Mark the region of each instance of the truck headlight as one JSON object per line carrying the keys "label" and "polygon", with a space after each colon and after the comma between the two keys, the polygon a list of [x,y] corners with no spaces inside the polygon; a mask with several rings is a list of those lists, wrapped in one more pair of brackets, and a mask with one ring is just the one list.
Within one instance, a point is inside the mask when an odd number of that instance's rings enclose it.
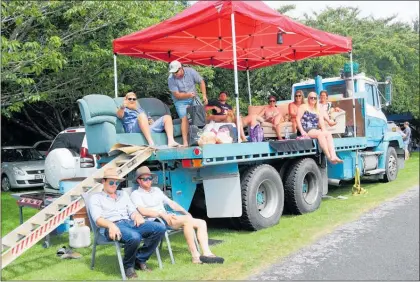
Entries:
{"label": "truck headlight", "polygon": [[25,174],[25,172],[21,169],[17,167],[13,167],[13,168],[15,175],[19,175],[24,176]]}

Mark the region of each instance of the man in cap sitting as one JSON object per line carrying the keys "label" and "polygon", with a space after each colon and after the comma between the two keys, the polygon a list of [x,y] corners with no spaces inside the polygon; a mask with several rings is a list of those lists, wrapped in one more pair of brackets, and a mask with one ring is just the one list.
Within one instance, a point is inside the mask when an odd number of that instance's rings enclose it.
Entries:
{"label": "man in cap sitting", "polygon": [[200,88],[203,96],[203,101],[205,105],[208,103],[206,92],[206,86],[204,81],[200,74],[192,68],[188,67],[183,67],[179,61],[175,60],[170,63],[169,68],[168,87],[173,96],[171,96],[175,106],[178,115],[181,120],[181,129],[183,140],[183,145],[188,147],[188,121],[186,116],[188,107],[194,102],[194,98],[197,98],[196,84],[200,84]]}
{"label": "man in cap sitting", "polygon": [[[224,259],[213,254],[209,248],[208,241],[207,226],[204,220],[194,218],[181,206],[167,197],[158,187],[152,187],[153,174],[147,166],[143,166],[136,170],[136,183],[138,184],[138,188],[131,193],[131,199],[140,213],[150,221],[154,221],[158,217],[162,219],[169,228],[174,229],[178,229],[183,228],[185,238],[192,256],[192,261],[194,264],[209,263],[223,263]],[[194,233],[196,228],[197,230],[197,238],[203,251],[203,255],[200,256],[194,241]],[[165,209],[164,204],[166,204],[175,211],[183,214],[181,215],[169,214]]]}
{"label": "man in cap sitting", "polygon": [[[104,171],[103,178],[95,180],[102,182],[103,186],[103,191],[92,195],[89,202],[89,208],[91,216],[98,227],[105,228],[104,236],[111,240],[118,240],[125,244],[125,251],[123,263],[127,278],[138,278],[134,267],[144,271],[150,271],[146,263],[155,250],[165,233],[166,229],[162,224],[155,222],[145,221],[142,215],[138,212],[127,194],[123,191],[117,191],[117,187],[124,178],[119,177],[115,168],[109,168]],[[140,243],[143,238],[145,241],[142,247],[138,249]]]}

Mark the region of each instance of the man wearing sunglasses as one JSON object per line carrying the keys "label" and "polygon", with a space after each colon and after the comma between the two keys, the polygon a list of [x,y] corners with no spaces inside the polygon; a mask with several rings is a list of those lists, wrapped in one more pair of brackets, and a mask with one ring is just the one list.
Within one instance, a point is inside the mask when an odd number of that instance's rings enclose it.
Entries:
{"label": "man wearing sunglasses", "polygon": [[133,92],[128,92],[125,97],[123,103],[117,111],[117,116],[122,120],[124,129],[126,133],[142,133],[150,146],[154,146],[155,145],[150,132],[162,133],[161,132],[165,131],[168,139],[168,147],[177,147],[180,145],[174,140],[173,133],[173,123],[172,119],[170,115],[165,115],[161,117],[154,121],[146,115],[145,111],[138,105],[137,100],[137,95]]}
{"label": "man wearing sunglasses", "polygon": [[200,85],[201,92],[203,96],[203,101],[206,106],[208,102],[206,92],[206,86],[204,81],[200,74],[192,68],[188,67],[183,67],[179,61],[175,60],[170,63],[169,68],[168,87],[172,95],[171,96],[175,106],[178,115],[181,120],[181,129],[184,146],[188,146],[188,121],[186,116],[188,107],[194,103],[196,97],[198,99],[196,88],[196,84]]}
{"label": "man wearing sunglasses", "polygon": [[[94,179],[103,184],[103,191],[92,195],[89,204],[89,211],[92,218],[98,227],[105,228],[104,236],[111,240],[117,240],[124,243],[124,258],[123,262],[125,271],[127,278],[138,278],[134,268],[145,271],[150,271],[146,264],[146,262],[153,253],[164,235],[166,230],[164,226],[156,222],[145,221],[142,215],[138,212],[127,194],[123,191],[117,191],[117,187],[124,178],[119,177],[115,168],[109,168],[104,171],[104,178]],[[142,247],[138,249],[142,239],[146,240]]]}
{"label": "man wearing sunglasses", "polygon": [[[158,187],[152,187],[153,175],[154,175],[147,166],[143,166],[136,170],[136,183],[138,184],[138,188],[131,193],[131,199],[134,204],[142,215],[146,217],[148,221],[153,221],[158,217],[162,219],[169,228],[174,229],[178,229],[183,228],[185,238],[192,256],[192,263],[196,264],[207,263],[223,263],[224,259],[216,256],[212,253],[209,247],[208,242],[207,226],[204,220],[194,218],[181,206],[167,197]],[[200,256],[194,241],[194,233],[196,228],[197,230],[197,238],[203,251],[203,255]],[[173,210],[182,214],[182,215],[169,214],[164,207],[165,203]]]}

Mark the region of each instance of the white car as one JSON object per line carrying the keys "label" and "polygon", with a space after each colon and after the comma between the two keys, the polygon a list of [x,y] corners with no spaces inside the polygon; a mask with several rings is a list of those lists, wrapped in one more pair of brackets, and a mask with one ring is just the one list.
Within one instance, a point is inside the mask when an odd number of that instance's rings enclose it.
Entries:
{"label": "white car", "polygon": [[97,170],[96,165],[96,160],[95,155],[90,154],[88,150],[84,127],[71,127],[59,133],[54,140],[47,154],[45,162],[45,184],[44,189],[47,191],[52,191],[56,192],[59,190],[60,180],[67,179],[82,178],[86,178],[92,175]]}

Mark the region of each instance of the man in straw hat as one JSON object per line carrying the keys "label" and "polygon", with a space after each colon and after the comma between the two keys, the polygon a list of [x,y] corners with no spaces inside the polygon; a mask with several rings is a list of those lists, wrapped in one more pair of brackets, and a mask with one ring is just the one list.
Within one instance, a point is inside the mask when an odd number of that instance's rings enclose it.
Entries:
{"label": "man in straw hat", "polygon": [[[143,166],[136,170],[136,182],[139,186],[137,190],[133,191],[130,196],[132,201],[143,216],[147,217],[147,221],[153,222],[158,217],[162,219],[169,228],[174,229],[178,229],[183,228],[185,238],[192,256],[192,261],[194,264],[209,263],[223,263],[225,259],[215,256],[211,251],[208,244],[208,238],[206,222],[203,220],[193,218],[182,206],[171,200],[157,187],[152,187],[153,174],[147,166]],[[203,251],[203,255],[200,256],[194,241],[194,233],[196,228],[197,230],[197,237]],[[183,215],[168,214],[163,205],[166,204],[172,209],[177,212],[179,212]]]}
{"label": "man in straw hat", "polygon": [[[105,228],[104,236],[111,240],[118,240],[125,244],[125,252],[123,262],[127,278],[138,278],[134,268],[146,271],[150,271],[146,264],[146,262],[153,253],[164,235],[166,230],[162,224],[155,222],[145,221],[142,215],[137,212],[128,195],[123,191],[117,191],[117,187],[124,178],[119,177],[115,168],[109,168],[104,171],[104,178],[94,179],[103,184],[103,191],[92,195],[89,204],[90,215],[98,227]],[[138,248],[142,239],[146,239],[143,245],[139,250]]]}

